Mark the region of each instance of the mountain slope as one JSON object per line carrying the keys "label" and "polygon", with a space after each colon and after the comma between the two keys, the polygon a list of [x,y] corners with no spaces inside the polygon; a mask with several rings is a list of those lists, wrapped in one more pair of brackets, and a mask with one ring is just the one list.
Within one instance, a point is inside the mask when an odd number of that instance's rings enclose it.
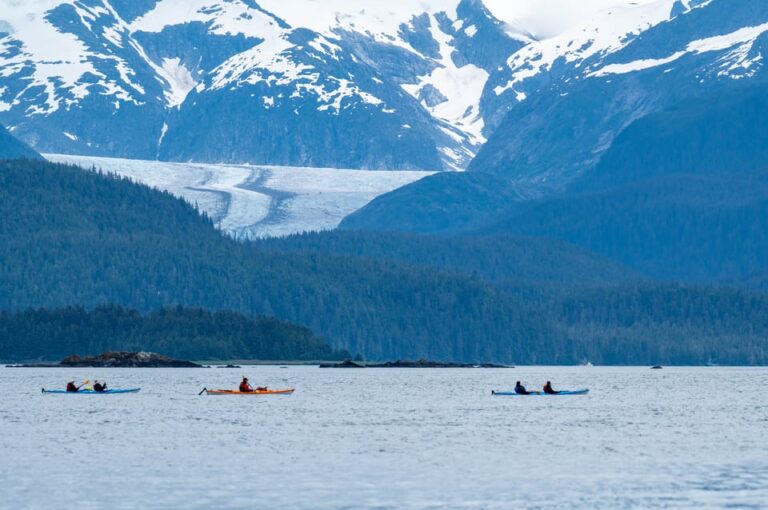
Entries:
{"label": "mountain slope", "polygon": [[646,116],[636,121],[622,132],[595,168],[576,182],[568,193],[520,206],[502,216],[489,231],[551,236],[581,246],[655,277],[696,281],[738,280],[768,268],[768,151],[768,133],[762,120],[768,113],[767,86],[745,88],[690,101],[671,110]]}
{"label": "mountain slope", "polygon": [[608,260],[562,242],[544,238],[515,237],[506,235],[490,236],[444,237],[394,233],[336,231],[312,234],[304,234],[264,240],[258,243],[265,248],[289,252],[345,255],[431,267],[456,273],[476,275],[490,282],[507,285],[553,284],[612,285],[642,280],[640,275]]}
{"label": "mountain slope", "polygon": [[38,153],[28,146],[14,137],[2,126],[0,126],[0,159],[17,159],[21,158],[26,159],[40,159],[41,157]]}

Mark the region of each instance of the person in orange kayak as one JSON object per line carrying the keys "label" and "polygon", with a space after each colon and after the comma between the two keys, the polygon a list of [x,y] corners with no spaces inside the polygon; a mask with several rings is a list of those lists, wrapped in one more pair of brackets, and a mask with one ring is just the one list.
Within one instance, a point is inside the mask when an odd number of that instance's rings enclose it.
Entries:
{"label": "person in orange kayak", "polygon": [[66,391],[69,392],[78,392],[81,386],[76,386],[74,380],[73,381],[69,381],[66,385]]}
{"label": "person in orange kayak", "polygon": [[254,391],[252,387],[250,385],[247,377],[243,377],[242,381],[239,386],[239,391],[243,393],[253,392]]}
{"label": "person in orange kayak", "polygon": [[99,392],[103,392],[107,390],[107,386],[106,382],[101,382],[97,380],[94,384],[93,387],[94,391]]}
{"label": "person in orange kayak", "polygon": [[547,394],[556,394],[560,393],[559,391],[555,391],[552,387],[550,381],[547,381],[543,388],[544,393]]}

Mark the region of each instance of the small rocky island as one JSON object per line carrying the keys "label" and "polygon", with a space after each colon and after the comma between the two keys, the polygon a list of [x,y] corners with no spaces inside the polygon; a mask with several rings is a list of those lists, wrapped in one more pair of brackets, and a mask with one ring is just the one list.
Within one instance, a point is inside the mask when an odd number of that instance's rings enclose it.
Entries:
{"label": "small rocky island", "polygon": [[327,363],[319,364],[320,368],[513,368],[511,366],[486,363],[461,363],[430,361],[425,359],[421,359],[417,361],[403,360],[374,363],[369,363],[354,361],[348,359],[338,363]]}
{"label": "small rocky island", "polygon": [[78,355],[72,355],[68,356],[58,363],[52,364],[36,364],[20,365],[24,367],[99,367],[110,368],[114,367],[123,368],[202,368],[201,365],[188,361],[174,359],[160,354],[147,352],[121,352],[106,352],[96,356],[88,356],[82,357]]}

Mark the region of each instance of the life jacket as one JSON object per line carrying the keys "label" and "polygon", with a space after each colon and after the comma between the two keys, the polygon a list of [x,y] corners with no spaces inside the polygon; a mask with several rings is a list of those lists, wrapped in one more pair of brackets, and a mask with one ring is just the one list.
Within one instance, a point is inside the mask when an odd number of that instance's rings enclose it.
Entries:
{"label": "life jacket", "polygon": [[105,391],[106,387],[106,385],[101,383],[95,383],[93,387],[94,391],[99,392],[101,392]]}
{"label": "life jacket", "polygon": [[66,384],[66,391],[69,392],[77,392],[78,390],[74,383],[70,382]]}
{"label": "life jacket", "polygon": [[246,382],[244,381],[240,383],[239,390],[241,392],[251,392],[253,391],[252,387]]}

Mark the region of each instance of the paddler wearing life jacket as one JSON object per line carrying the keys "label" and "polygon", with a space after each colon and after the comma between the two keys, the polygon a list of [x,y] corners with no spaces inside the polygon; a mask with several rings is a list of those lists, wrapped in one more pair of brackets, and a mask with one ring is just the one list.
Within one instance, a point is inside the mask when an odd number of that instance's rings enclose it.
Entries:
{"label": "paddler wearing life jacket", "polygon": [[244,376],[239,386],[239,390],[241,393],[245,393],[252,392],[254,391],[252,387],[250,385],[248,381],[248,378]]}
{"label": "paddler wearing life jacket", "polygon": [[546,383],[543,388],[544,393],[547,394],[556,394],[560,393],[560,392],[553,389],[550,381],[546,381]]}
{"label": "paddler wearing life jacket", "polygon": [[67,382],[66,387],[66,391],[69,392],[78,392],[80,388],[81,387],[76,386],[74,380],[72,381]]}
{"label": "paddler wearing life jacket", "polygon": [[97,392],[103,392],[107,390],[107,383],[96,380],[93,386],[93,390]]}
{"label": "paddler wearing life jacket", "polygon": [[515,393],[523,395],[527,395],[531,393],[522,385],[520,381],[517,381],[514,389]]}

